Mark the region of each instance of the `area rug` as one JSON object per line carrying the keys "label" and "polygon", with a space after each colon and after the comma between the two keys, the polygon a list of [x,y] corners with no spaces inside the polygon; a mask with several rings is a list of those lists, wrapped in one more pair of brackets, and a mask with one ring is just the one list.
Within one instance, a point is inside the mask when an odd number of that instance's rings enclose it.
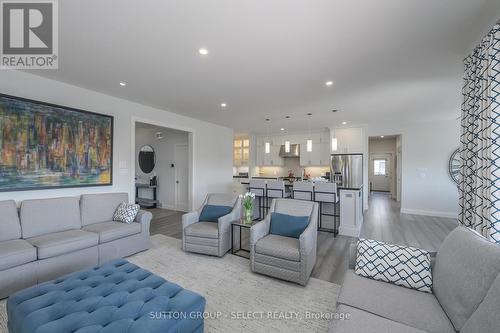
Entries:
{"label": "area rug", "polygon": [[[182,252],[180,240],[162,235],[153,235],[152,240],[152,249],[126,258],[132,262],[186,288],[203,295],[207,299],[205,326],[205,332],[328,332],[334,315],[336,300],[341,286],[313,278],[311,278],[305,287],[250,272],[248,259],[227,254],[221,258]],[[6,332],[5,300],[0,305],[0,332]]]}

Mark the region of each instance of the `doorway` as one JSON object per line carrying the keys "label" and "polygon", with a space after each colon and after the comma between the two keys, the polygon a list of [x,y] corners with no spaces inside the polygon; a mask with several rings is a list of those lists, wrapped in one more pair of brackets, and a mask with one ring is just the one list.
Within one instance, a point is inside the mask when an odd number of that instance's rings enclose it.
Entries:
{"label": "doorway", "polygon": [[369,175],[369,192],[383,192],[388,193],[390,198],[400,203],[401,191],[401,141],[401,135],[382,135],[377,136],[369,137],[369,165],[368,169]]}
{"label": "doorway", "polygon": [[392,153],[384,153],[378,154],[373,152],[370,156],[370,175],[371,191],[386,192],[391,192],[391,177]]}
{"label": "doorway", "polygon": [[[192,199],[192,167],[191,163],[192,145],[192,133],[190,132],[143,121],[134,121],[134,163],[134,180],[133,184],[135,195],[135,202],[140,204],[142,208],[157,208],[156,215],[164,215],[165,211],[158,211],[158,209],[186,212],[190,210]],[[149,159],[148,163],[144,163],[145,150]]]}

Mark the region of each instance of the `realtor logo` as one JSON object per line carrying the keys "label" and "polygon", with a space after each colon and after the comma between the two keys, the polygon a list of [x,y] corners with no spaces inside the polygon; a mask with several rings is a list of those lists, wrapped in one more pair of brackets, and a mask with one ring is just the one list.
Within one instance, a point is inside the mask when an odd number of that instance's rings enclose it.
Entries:
{"label": "realtor logo", "polygon": [[0,69],[58,69],[58,64],[57,4],[56,0],[26,1],[12,0],[0,0],[1,34]]}

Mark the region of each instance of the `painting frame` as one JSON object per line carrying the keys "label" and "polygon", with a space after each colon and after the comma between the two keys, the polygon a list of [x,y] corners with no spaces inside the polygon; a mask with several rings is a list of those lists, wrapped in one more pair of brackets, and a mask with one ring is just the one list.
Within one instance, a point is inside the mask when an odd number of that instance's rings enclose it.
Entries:
{"label": "painting frame", "polygon": [[101,117],[109,119],[110,145],[109,170],[109,182],[104,183],[86,184],[53,185],[46,185],[26,187],[21,186],[5,188],[0,185],[0,192],[36,191],[39,190],[62,189],[96,187],[109,186],[113,186],[113,179],[114,145],[114,116],[85,110],[47,102],[1,93],[0,94],[0,99],[5,98],[11,99],[20,102],[34,104],[56,109],[93,116]]}

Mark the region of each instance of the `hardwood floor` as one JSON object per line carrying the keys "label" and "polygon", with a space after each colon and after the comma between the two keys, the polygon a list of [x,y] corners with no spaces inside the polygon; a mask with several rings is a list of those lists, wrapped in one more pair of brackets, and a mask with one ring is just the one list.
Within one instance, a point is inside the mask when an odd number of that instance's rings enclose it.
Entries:
{"label": "hardwood floor", "polygon": [[[424,216],[407,214],[400,214],[400,207],[398,203],[390,198],[388,193],[372,192],[369,202],[369,208],[364,215],[364,221],[360,237],[373,239],[400,245],[407,245],[421,248],[431,251],[436,251],[448,233],[452,231],[458,224],[457,219]],[[312,273],[312,277],[338,284],[342,284],[345,273],[348,268],[350,244],[356,240],[350,237],[342,236],[333,237],[333,233],[319,232],[318,237],[316,265]],[[153,216],[150,230],[151,234],[161,234],[180,239],[182,234],[181,227],[181,217],[183,213],[164,209],[151,209]]]}

